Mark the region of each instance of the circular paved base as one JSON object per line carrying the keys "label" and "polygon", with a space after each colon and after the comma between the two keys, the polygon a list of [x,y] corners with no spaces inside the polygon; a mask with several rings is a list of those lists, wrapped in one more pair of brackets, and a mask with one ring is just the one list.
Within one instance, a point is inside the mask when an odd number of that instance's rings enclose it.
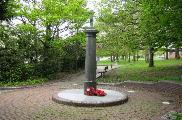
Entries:
{"label": "circular paved base", "polygon": [[108,94],[105,96],[90,96],[84,95],[84,90],[82,89],[69,89],[67,90],[61,91],[53,95],[52,99],[56,102],[59,103],[67,104],[71,105],[80,106],[109,106],[114,105],[121,104],[127,101],[128,100],[128,96],[124,93],[119,92],[111,90],[103,90]]}

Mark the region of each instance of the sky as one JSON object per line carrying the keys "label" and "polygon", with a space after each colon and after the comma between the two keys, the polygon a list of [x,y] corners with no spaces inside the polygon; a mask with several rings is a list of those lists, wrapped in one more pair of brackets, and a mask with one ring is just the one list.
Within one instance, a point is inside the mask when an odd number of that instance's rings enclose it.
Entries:
{"label": "sky", "polygon": [[99,7],[98,4],[102,1],[100,0],[87,0],[87,6],[89,10],[93,10],[94,12],[98,12]]}

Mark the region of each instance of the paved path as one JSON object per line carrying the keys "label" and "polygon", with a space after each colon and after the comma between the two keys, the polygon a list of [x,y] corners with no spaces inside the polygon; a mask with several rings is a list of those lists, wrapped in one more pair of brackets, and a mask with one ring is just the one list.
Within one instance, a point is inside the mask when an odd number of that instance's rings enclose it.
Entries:
{"label": "paved path", "polygon": [[[50,84],[33,88],[20,89],[7,92],[1,92],[0,97],[0,120],[152,120],[172,110],[182,110],[182,96],[181,98],[182,92],[182,86],[173,84],[166,84],[162,83],[150,86],[142,84],[127,83],[120,85],[116,86],[108,85],[98,85],[99,88],[109,89],[126,92],[129,96],[129,101],[122,105],[107,107],[76,107],[59,104],[53,102],[51,98],[54,92],[65,89],[74,88],[83,88],[83,81],[85,80],[84,73],[79,73],[67,76],[61,79],[60,81]],[[164,101],[169,101],[172,103],[169,105],[163,105],[162,102]]]}
{"label": "paved path", "polygon": [[19,120],[24,119],[24,120],[28,119],[32,119],[30,117],[32,113],[34,113],[39,110],[48,105],[53,103],[52,99],[52,95],[54,92],[59,90],[62,89],[70,88],[76,86],[73,84],[78,84],[78,81],[84,80],[84,75],[79,73],[77,74],[68,76],[61,80],[64,81],[69,81],[67,82],[58,82],[51,84],[34,88],[20,89],[11,91],[7,91],[5,92],[1,91],[0,98],[0,120]]}

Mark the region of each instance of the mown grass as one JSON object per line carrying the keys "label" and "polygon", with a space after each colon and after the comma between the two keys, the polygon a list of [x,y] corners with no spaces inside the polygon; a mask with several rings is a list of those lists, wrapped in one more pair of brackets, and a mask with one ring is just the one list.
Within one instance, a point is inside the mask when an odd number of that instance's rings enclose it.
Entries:
{"label": "mown grass", "polygon": [[[151,81],[155,82],[163,80],[167,80],[171,81],[182,82],[182,60],[156,60],[155,63],[155,67],[148,67],[148,64],[144,62],[146,61],[141,61],[133,62],[129,63],[125,61],[121,61],[117,63],[121,66],[119,69],[118,69],[111,71],[106,74],[105,74],[104,78],[99,78],[98,81],[101,82],[120,82],[129,80],[136,81]],[[98,64],[106,64],[110,65],[112,63],[105,61]]]}

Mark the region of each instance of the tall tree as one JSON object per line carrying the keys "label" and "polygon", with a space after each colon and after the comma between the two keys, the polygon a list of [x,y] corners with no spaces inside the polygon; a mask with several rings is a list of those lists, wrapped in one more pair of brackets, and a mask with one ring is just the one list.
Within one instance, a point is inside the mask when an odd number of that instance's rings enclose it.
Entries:
{"label": "tall tree", "polygon": [[117,54],[126,56],[128,53],[129,57],[131,54],[135,54],[136,52],[139,48],[139,38],[137,30],[138,28],[138,11],[137,4],[139,4],[132,1],[123,2],[119,0],[113,0],[111,1],[105,0],[101,2],[103,3],[102,4],[100,16],[98,20],[98,25],[100,29],[105,35],[101,35],[102,38],[101,39],[104,47],[103,48],[104,51],[110,51],[110,54],[117,55],[115,56],[119,55]]}

